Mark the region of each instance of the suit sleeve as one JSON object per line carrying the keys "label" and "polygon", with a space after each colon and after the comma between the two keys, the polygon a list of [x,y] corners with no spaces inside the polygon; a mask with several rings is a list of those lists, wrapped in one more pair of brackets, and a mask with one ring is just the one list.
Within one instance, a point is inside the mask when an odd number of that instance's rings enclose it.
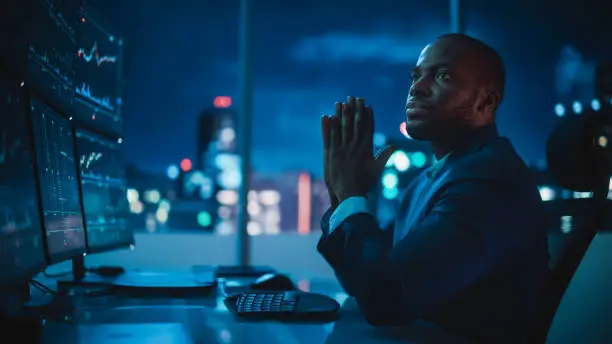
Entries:
{"label": "suit sleeve", "polygon": [[323,255],[333,257],[331,264],[356,299],[371,325],[400,325],[421,317],[438,305],[445,302],[470,285],[486,276],[522,240],[526,239],[520,231],[522,221],[529,215],[523,210],[528,207],[519,189],[509,182],[497,181],[461,181],[449,185],[437,195],[429,213],[417,225],[412,227],[408,235],[392,247],[372,216],[368,214],[356,214],[345,219],[329,237],[323,237],[317,248]]}
{"label": "suit sleeve", "polygon": [[[335,250],[332,243],[337,241],[332,238],[342,235],[336,233],[335,229],[340,227],[337,225],[342,223],[347,219],[359,215],[366,215],[373,218],[367,211],[357,211],[353,212],[352,210],[357,210],[362,208],[356,207],[350,207],[345,207],[346,211],[337,212],[330,208],[322,217],[321,222],[322,235],[317,245],[317,249],[326,261],[332,268],[338,280],[345,292],[351,296],[355,296],[350,281],[345,276],[345,261],[344,257],[341,253],[341,247],[337,245]],[[392,243],[392,223],[386,227],[387,231],[383,236],[386,243],[389,247]],[[335,214],[335,221],[331,220]],[[336,210],[341,209],[339,206]]]}

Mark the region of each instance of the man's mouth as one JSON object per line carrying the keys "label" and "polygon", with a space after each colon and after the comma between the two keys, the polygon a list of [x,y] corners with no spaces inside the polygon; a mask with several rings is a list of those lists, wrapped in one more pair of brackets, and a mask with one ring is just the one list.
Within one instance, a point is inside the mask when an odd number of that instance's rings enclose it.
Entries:
{"label": "man's mouth", "polygon": [[423,117],[426,116],[429,111],[430,110],[426,107],[422,107],[415,106],[411,107],[407,107],[406,110],[406,116],[408,120],[414,119],[418,119]]}
{"label": "man's mouth", "polygon": [[413,101],[411,101],[406,104],[406,114],[408,118],[408,119],[420,117],[427,113],[431,107],[427,105],[419,102]]}

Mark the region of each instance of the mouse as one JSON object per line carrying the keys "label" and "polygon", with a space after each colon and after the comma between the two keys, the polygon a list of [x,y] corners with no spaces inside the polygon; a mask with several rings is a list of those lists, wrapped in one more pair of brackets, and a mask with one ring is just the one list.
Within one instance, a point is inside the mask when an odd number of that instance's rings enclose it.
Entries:
{"label": "mouse", "polygon": [[261,276],[254,281],[251,285],[251,289],[255,290],[272,291],[291,291],[296,289],[293,283],[290,278],[284,275],[280,274],[269,273]]}

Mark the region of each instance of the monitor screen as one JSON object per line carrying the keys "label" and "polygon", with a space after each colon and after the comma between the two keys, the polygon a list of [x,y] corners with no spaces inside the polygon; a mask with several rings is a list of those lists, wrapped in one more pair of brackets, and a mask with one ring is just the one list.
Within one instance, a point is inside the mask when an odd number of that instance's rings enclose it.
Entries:
{"label": "monitor screen", "polygon": [[42,232],[34,166],[33,156],[29,138],[29,129],[26,113],[27,109],[22,90],[17,82],[11,81],[0,73],[0,244],[0,287],[31,277],[41,269],[45,262]]}
{"label": "monitor screen", "polygon": [[36,99],[30,98],[30,104],[31,114],[33,122],[34,136],[37,158],[44,222],[48,253],[51,261],[55,262],[68,259],[85,252],[85,233],[79,193],[77,166],[74,155],[74,142],[70,123]]}
{"label": "monitor screen", "polygon": [[76,31],[80,7],[79,0],[25,0],[29,4],[26,14],[28,23],[27,38],[28,59],[27,68],[27,81],[29,89],[34,92],[44,101],[63,111],[69,111],[72,106],[75,88],[74,81],[77,54]]}
{"label": "monitor screen", "polygon": [[120,92],[122,39],[113,35],[103,27],[88,13],[82,13],[78,28],[75,90],[76,94],[75,102],[77,106],[76,117],[77,123],[82,123],[90,127],[94,127],[104,132],[113,133],[122,133],[122,122],[120,114],[121,99]]}
{"label": "monitor screen", "polygon": [[127,192],[124,162],[121,140],[113,140],[82,130],[76,129],[77,147],[81,176],[81,186],[88,248],[90,252],[104,251],[116,248],[130,246],[133,242],[133,234],[128,225],[129,204],[127,198]]}

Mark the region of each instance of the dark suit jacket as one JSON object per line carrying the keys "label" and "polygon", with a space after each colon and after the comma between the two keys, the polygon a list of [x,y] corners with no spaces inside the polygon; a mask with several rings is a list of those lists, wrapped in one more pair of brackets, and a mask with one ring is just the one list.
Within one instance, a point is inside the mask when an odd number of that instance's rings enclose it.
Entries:
{"label": "dark suit jacket", "polygon": [[517,154],[508,140],[499,136],[494,125],[475,131],[470,139],[455,148],[425,193],[420,195],[428,176],[425,172],[413,182],[401,203],[393,228],[382,231],[373,215],[362,213],[349,216],[328,236],[330,211],[322,219],[323,236],[316,247],[331,266],[348,294],[355,298],[372,325],[403,325],[417,319],[433,322],[449,330],[480,340],[494,342],[524,342],[533,330],[539,293],[549,274],[546,229],[542,226],[541,199],[537,187],[528,168]]}

